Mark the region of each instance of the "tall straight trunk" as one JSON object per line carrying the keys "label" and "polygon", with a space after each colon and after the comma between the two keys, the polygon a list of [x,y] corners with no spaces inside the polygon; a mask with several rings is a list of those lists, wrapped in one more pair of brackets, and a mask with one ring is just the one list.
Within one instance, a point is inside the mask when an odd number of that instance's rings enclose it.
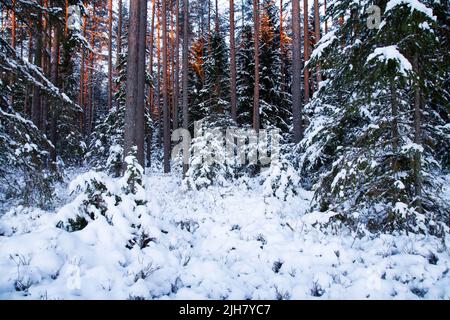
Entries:
{"label": "tall straight trunk", "polygon": [[328,19],[326,19],[327,11],[327,0],[324,0],[324,5],[325,21],[325,34],[328,33]]}
{"label": "tall straight trunk", "polygon": [[[28,84],[26,86],[25,100],[24,105],[25,114],[31,116],[32,112],[30,105],[29,96],[30,98],[30,91],[33,91],[32,87]],[[31,64],[33,57],[33,33],[32,29],[29,30],[28,51],[28,60]]]}
{"label": "tall straight trunk", "polygon": [[392,146],[393,153],[392,170],[397,173],[398,170],[398,162],[399,140],[398,117],[398,105],[396,93],[396,86],[394,81],[392,78],[390,88],[391,92],[390,93],[392,121],[391,124]]}
{"label": "tall straight trunk", "polygon": [[[59,86],[58,79],[59,75],[58,70],[59,59],[60,53],[60,30],[59,26],[55,25],[54,28],[54,34],[52,43],[51,74],[51,79],[53,84],[57,87]],[[50,129],[50,138],[53,145],[56,146],[57,144],[57,127],[58,111],[54,103],[52,109]],[[52,149],[51,157],[53,162],[56,162],[56,150]]]}
{"label": "tall straight trunk", "polygon": [[231,109],[232,117],[233,121],[237,122],[237,77],[236,56],[235,33],[235,25],[234,4],[234,0],[230,0],[230,76],[231,84],[230,82],[231,105]]}
{"label": "tall straight trunk", "polygon": [[[139,48],[139,38],[140,16],[141,0],[136,0],[134,1],[130,1],[130,14],[129,21],[128,44],[127,77],[126,92],[125,128],[124,129],[125,133],[124,150],[124,156],[127,157],[136,145],[136,113],[138,98],[138,86]],[[126,167],[124,163],[124,170]]]}
{"label": "tall straight trunk", "polygon": [[[37,17],[35,22],[35,26],[36,42],[34,52],[34,64],[38,67],[42,67],[42,56],[43,42],[42,37],[38,34],[42,32],[42,11],[38,9]],[[33,124],[34,123],[40,130],[41,126],[41,112],[42,114],[41,105],[41,94],[40,89],[37,85],[33,86],[32,103],[32,109],[31,111]],[[38,2],[41,6],[42,2],[41,1]]]}
{"label": "tall straight trunk", "polygon": [[[315,15],[314,13],[315,21],[315,38],[316,46],[320,39],[321,36],[320,31],[320,23],[319,0],[314,0],[314,7]],[[319,89],[319,85],[322,81],[321,69],[319,64],[318,63],[316,71],[317,83],[317,90]]]}
{"label": "tall straight trunk", "polygon": [[[148,72],[151,78],[152,79],[153,79],[154,73],[154,65],[153,67],[154,62],[155,30],[156,5],[156,0],[152,0],[152,13],[150,30],[149,49],[150,49],[149,56],[149,61]],[[153,118],[154,112],[154,104],[155,96],[154,98],[155,93],[154,92],[153,83],[151,83],[149,87],[148,104],[150,113]]]}
{"label": "tall straight trunk", "polygon": [[[85,48],[81,48],[81,55],[80,78],[80,86],[79,101],[79,105],[82,109],[82,111],[80,115],[80,130],[83,134],[84,136],[85,132],[85,118],[86,114],[85,101],[85,88],[86,66],[86,57]],[[87,23],[87,18],[86,14],[83,18],[83,36],[86,37]]]}
{"label": "tall straight trunk", "polygon": [[218,0],[215,0],[215,31],[217,35],[219,32],[220,27],[219,20],[219,13],[218,4]]}
{"label": "tall straight trunk", "polygon": [[[183,72],[182,77],[182,87],[183,95],[182,99],[183,109],[183,128],[188,131],[189,127],[189,120],[188,97],[188,70],[189,48],[189,0],[184,0],[184,11],[183,16],[184,16],[183,39],[183,47],[182,68]],[[183,164],[183,174],[186,175],[188,168],[188,164]]]}
{"label": "tall straight trunk", "polygon": [[[308,0],[304,0],[304,11],[304,57],[305,65],[309,58],[309,48],[310,44],[309,37],[309,30],[308,23],[309,19],[308,14]],[[308,68],[304,68],[304,93],[305,103],[308,103],[310,99],[310,95],[309,72]]]}
{"label": "tall straight trunk", "polygon": [[294,142],[298,144],[301,140],[303,135],[302,120],[301,90],[301,72],[302,68],[301,63],[301,48],[300,44],[301,40],[299,0],[293,0],[292,5],[292,19],[293,41],[293,47],[292,52],[293,58],[292,73],[292,102],[293,114],[294,136]]}
{"label": "tall straight trunk", "polygon": [[162,0],[162,25],[163,53],[163,60],[162,64],[163,68],[163,112],[164,124],[163,122],[164,130],[164,172],[169,174],[170,170],[170,148],[171,144],[170,129],[170,114],[168,96],[168,74],[167,70],[169,66],[168,63],[168,52],[167,19],[167,0]]}
{"label": "tall straight trunk", "polygon": [[285,59],[284,38],[284,17],[283,0],[280,0],[280,46],[281,64],[280,68],[281,72],[281,88],[282,92],[286,92],[285,62],[284,57]]}
{"label": "tall straight trunk", "polygon": [[112,48],[113,34],[112,29],[113,13],[113,9],[112,0],[108,0],[108,11],[109,13],[108,26],[109,39],[108,44],[108,106],[110,110],[112,107],[113,84],[113,77],[112,56]]}
{"label": "tall straight trunk", "polygon": [[[49,13],[45,12],[43,15],[43,29],[42,33],[43,41],[43,45],[42,66],[43,74],[48,77],[50,74],[50,58],[49,54],[51,45],[50,40],[50,35],[51,31],[49,17]],[[42,112],[41,117],[41,128],[44,133],[47,133],[48,125],[48,112],[49,114],[48,105],[48,97],[47,93],[43,93],[41,97],[41,108]],[[43,4],[44,8],[49,9],[49,4],[48,0],[44,0]]]}
{"label": "tall straight trunk", "polygon": [[159,130],[158,139],[158,146],[160,149],[162,142],[162,134],[163,128],[162,124],[161,97],[161,89],[162,85],[161,72],[161,22],[161,6],[160,8],[161,3],[159,1],[158,6],[158,11],[157,18],[158,16],[157,31],[157,88],[156,93],[157,99],[156,106],[157,104],[158,126]]}
{"label": "tall straight trunk", "polygon": [[[152,0],[152,16],[151,20],[150,41],[150,46],[149,67],[148,71],[152,80],[154,80],[154,73],[153,69],[154,57],[154,38],[155,28],[156,4],[156,0]],[[147,165],[149,168],[151,165],[151,154],[152,140],[153,132],[151,127],[147,127],[147,147],[146,151]],[[155,108],[153,81],[149,87],[149,93],[148,97],[149,111],[152,119],[154,120],[154,106]]]}
{"label": "tall straight trunk", "polygon": [[[16,7],[15,9],[16,0],[13,0],[12,3],[11,22],[11,45],[14,50],[16,50],[16,11],[15,13]],[[12,72],[9,80],[11,85],[14,85],[15,81],[15,77],[13,72]],[[14,104],[14,94],[11,94],[10,98],[10,102],[13,107]]]}
{"label": "tall straight trunk", "polygon": [[173,97],[174,111],[173,128],[174,130],[178,129],[178,124],[179,102],[179,68],[180,70],[179,51],[180,40],[179,33],[179,23],[180,25],[179,12],[180,0],[176,0],[175,9],[176,20],[175,27],[175,33],[174,56],[175,56],[174,63],[174,90]]}
{"label": "tall straight trunk", "polygon": [[117,57],[116,62],[117,68],[120,62],[120,58],[122,53],[122,39],[123,19],[123,5],[122,0],[119,0],[118,3],[118,22],[117,41]]}
{"label": "tall straight trunk", "polygon": [[12,3],[11,23],[11,46],[14,48],[12,49],[16,49],[16,15],[15,8],[16,0],[13,0]]}
{"label": "tall straight trunk", "polygon": [[210,51],[211,47],[211,0],[208,0],[208,19],[207,23],[208,43],[208,51]]}
{"label": "tall straight trunk", "polygon": [[[88,84],[87,89],[88,87],[88,112],[87,129],[87,133],[90,134],[92,133],[93,122],[94,108],[94,82],[93,75],[95,55],[94,54],[94,50],[90,51],[89,61]],[[91,48],[94,48],[96,39],[97,24],[96,11],[96,4],[94,1],[93,5],[92,16],[92,20],[93,24],[91,32],[91,40],[90,44]]]}
{"label": "tall straight trunk", "polygon": [[[421,147],[422,143],[422,134],[421,125],[422,119],[421,113],[422,99],[423,99],[421,90],[419,82],[418,84],[417,82],[415,90],[414,111],[414,142]],[[418,149],[414,155],[413,166],[416,203],[417,210],[421,213],[423,209],[421,200],[422,196],[422,184],[421,165],[422,157],[421,153]],[[415,73],[420,75],[419,62],[418,55],[416,54],[413,61],[413,68]]]}
{"label": "tall straight trunk", "polygon": [[253,5],[254,27],[254,44],[255,74],[255,81],[253,103],[253,129],[259,132],[260,128],[260,90],[259,86],[260,82],[259,65],[260,64],[259,60],[259,45],[260,27],[260,23],[259,0],[253,0]]}
{"label": "tall straight trunk", "polygon": [[136,135],[137,155],[137,159],[140,165],[144,168],[145,166],[145,88],[146,70],[145,66],[146,60],[147,17],[147,0],[138,0],[141,1],[140,7],[139,34],[139,47],[138,70],[138,91],[136,117]]}
{"label": "tall straight trunk", "polygon": [[64,37],[67,38],[69,30],[69,17],[70,11],[69,13],[70,7],[69,0],[65,0],[65,24],[64,33]]}

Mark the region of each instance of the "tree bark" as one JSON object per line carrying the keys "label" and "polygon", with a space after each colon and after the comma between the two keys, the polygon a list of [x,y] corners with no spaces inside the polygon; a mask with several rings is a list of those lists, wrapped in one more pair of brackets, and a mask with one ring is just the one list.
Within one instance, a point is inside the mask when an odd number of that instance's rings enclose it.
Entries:
{"label": "tree bark", "polygon": [[162,61],[163,69],[163,112],[164,124],[163,122],[164,130],[164,172],[169,174],[170,170],[170,148],[171,144],[170,131],[170,114],[168,96],[168,74],[167,70],[169,66],[168,63],[168,56],[167,18],[167,0],[162,0],[162,24],[163,36],[162,34],[163,42],[163,63]]}
{"label": "tree bark", "polygon": [[146,70],[145,66],[146,58],[146,47],[147,25],[147,0],[141,0],[140,9],[139,32],[139,38],[138,79],[138,100],[136,114],[136,135],[137,155],[137,159],[140,165],[144,168],[145,166],[145,90]]}
{"label": "tree bark", "polygon": [[[152,80],[154,80],[153,64],[154,62],[154,37],[155,27],[156,5],[156,0],[152,0],[152,16],[151,20],[150,41],[150,46],[149,67],[148,71]],[[151,167],[151,161],[152,141],[153,131],[151,127],[147,128],[148,132],[147,137],[147,150],[146,148],[147,154],[146,153],[147,160],[147,167]],[[152,120],[154,120],[154,92],[153,83],[151,83],[149,87],[149,97],[148,95],[149,103],[149,110]]]}
{"label": "tree bark", "polygon": [[111,109],[112,107],[113,83],[113,77],[112,56],[112,48],[113,34],[112,29],[113,13],[113,9],[112,0],[108,0],[108,10],[109,14],[108,25],[109,40],[108,43],[108,108]]}
{"label": "tree bark", "polygon": [[[34,53],[34,63],[37,67],[41,67],[42,63],[42,50],[43,44],[42,37],[38,34],[42,32],[42,11],[38,9],[37,17],[35,23],[35,34],[38,35],[36,38],[36,43]],[[41,130],[41,94],[39,86],[33,86],[32,103],[32,111],[31,111],[33,123]],[[42,3],[40,0],[39,4],[41,5]]]}
{"label": "tree bark", "polygon": [[[314,0],[315,22],[315,38],[316,46],[320,40],[321,35],[320,32],[320,21],[319,2],[318,0]],[[322,81],[321,69],[319,64],[317,64],[316,74],[317,80],[317,90],[319,90],[319,86]]]}
{"label": "tree bark", "polygon": [[[55,25],[54,28],[54,33],[52,45],[52,51],[51,74],[51,79],[53,84],[57,87],[59,86],[58,79],[59,75],[58,71],[60,51],[60,30],[59,26]],[[50,138],[52,143],[56,148],[57,142],[57,129],[58,111],[54,103],[52,109],[51,121],[50,128]],[[52,149],[51,157],[53,162],[56,162],[56,149]]]}
{"label": "tree bark", "polygon": [[[308,0],[304,0],[304,57],[305,65],[309,58],[309,48],[310,44],[309,39],[309,28],[308,23],[309,19],[308,14]],[[308,103],[310,99],[310,91],[309,76],[309,72],[308,68],[304,67],[304,93],[305,103]]]}
{"label": "tree bark", "polygon": [[231,82],[230,86],[231,96],[231,112],[233,121],[237,123],[237,78],[236,71],[237,73],[236,60],[236,56],[235,33],[235,25],[234,4],[234,0],[230,0],[230,76]]}
{"label": "tree bark", "polygon": [[254,47],[255,51],[254,55],[255,61],[255,79],[253,109],[253,129],[259,133],[260,127],[260,105],[259,101],[260,95],[259,81],[260,83],[259,64],[259,41],[260,31],[259,4],[259,0],[253,0],[254,29]]}
{"label": "tree bark", "polygon": [[[189,44],[189,0],[184,0],[184,11],[183,16],[184,16],[183,39],[183,47],[182,68],[183,72],[182,77],[182,90],[183,94],[182,98],[183,110],[183,128],[188,131],[189,127],[189,120],[188,97],[188,74]],[[183,173],[185,176],[189,167],[188,164],[183,164]]]}
{"label": "tree bark", "polygon": [[[130,15],[129,22],[128,45],[127,75],[126,94],[125,130],[124,153],[124,157],[129,156],[136,144],[136,111],[138,99],[138,73],[139,51],[139,41],[140,13],[141,1],[136,0],[134,1],[130,1]],[[124,171],[127,165],[124,162]]]}
{"label": "tree bark", "polygon": [[216,34],[218,34],[220,30],[219,17],[218,0],[215,0],[215,30]]}
{"label": "tree bark", "polygon": [[179,33],[179,26],[180,22],[179,17],[179,4],[180,0],[176,0],[175,9],[176,20],[175,31],[175,36],[174,53],[175,59],[174,63],[175,67],[174,68],[174,88],[173,97],[174,111],[173,128],[174,130],[178,129],[178,123],[179,101],[179,46],[180,42]]}
{"label": "tree bark", "polygon": [[[414,114],[414,142],[421,147],[422,143],[422,133],[421,126],[422,118],[421,114],[422,100],[422,95],[421,88],[418,82],[415,89]],[[414,155],[413,165],[414,175],[414,181],[416,202],[416,206],[420,213],[423,211],[421,199],[422,197],[422,184],[421,165],[422,157],[421,153],[418,149]],[[413,66],[415,74],[420,74],[419,63],[418,55],[416,54],[413,61]]]}
{"label": "tree bark", "polygon": [[123,5],[122,0],[118,0],[118,22],[117,41],[117,56],[116,63],[117,67],[115,68],[118,68],[120,62],[120,58],[122,53],[122,39],[123,19]]}
{"label": "tree bark", "polygon": [[303,137],[302,118],[301,93],[301,50],[300,46],[301,38],[300,16],[299,5],[299,0],[293,0],[292,5],[292,19],[293,41],[293,49],[292,53],[293,57],[292,73],[292,93],[294,136],[294,142],[299,143]]}

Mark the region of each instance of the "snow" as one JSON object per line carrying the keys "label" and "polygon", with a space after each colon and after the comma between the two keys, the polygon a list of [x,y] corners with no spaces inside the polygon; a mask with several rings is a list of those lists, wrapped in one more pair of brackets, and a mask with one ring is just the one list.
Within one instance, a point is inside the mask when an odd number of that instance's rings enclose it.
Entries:
{"label": "snow", "polygon": [[[445,247],[441,240],[430,236],[412,235],[369,235],[359,238],[345,228],[333,233],[327,226],[327,222],[337,214],[329,213],[307,212],[313,193],[301,190],[286,201],[264,193],[263,183],[257,178],[227,186],[215,186],[197,191],[188,191],[182,187],[179,176],[150,173],[144,178],[146,204],[142,207],[130,203],[133,197],[127,196],[121,205],[108,204],[111,221],[100,216],[89,223],[83,230],[71,233],[55,226],[61,217],[75,213],[84,197],[80,187],[88,184],[94,179],[119,192],[123,185],[123,178],[113,179],[101,174],[89,172],[74,179],[66,193],[73,192],[72,196],[67,195],[68,204],[54,213],[20,207],[12,209],[0,219],[0,299],[250,299],[450,299],[450,255],[448,239]],[[131,229],[130,222],[136,221],[138,215],[151,239],[149,245],[143,249],[136,247],[129,249],[124,246]],[[406,205],[397,203],[399,211],[406,210]]]}
{"label": "snow", "polygon": [[329,32],[323,36],[323,37],[319,42],[317,46],[313,51],[310,58],[310,61],[313,60],[321,58],[323,54],[324,50],[325,50],[334,43],[337,39],[336,35],[337,29],[334,29]]}
{"label": "snow", "polygon": [[391,46],[376,48],[373,53],[368,56],[367,61],[368,62],[372,60],[377,59],[380,61],[385,62],[389,60],[395,60],[399,65],[399,72],[405,76],[408,71],[412,71],[412,66],[410,62],[401,54],[396,45]]}
{"label": "snow", "polygon": [[433,10],[422,3],[418,0],[391,0],[386,4],[385,14],[392,10],[396,7],[398,6],[405,5],[411,8],[411,14],[413,11],[417,11],[423,14],[433,21],[436,21],[436,16],[433,15]]}

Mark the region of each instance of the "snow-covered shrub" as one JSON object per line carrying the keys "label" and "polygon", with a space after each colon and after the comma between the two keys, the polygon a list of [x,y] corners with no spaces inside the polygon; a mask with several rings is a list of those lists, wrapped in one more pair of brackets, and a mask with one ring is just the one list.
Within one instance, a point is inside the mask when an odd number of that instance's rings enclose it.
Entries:
{"label": "snow-covered shrub", "polygon": [[189,169],[184,180],[184,184],[189,188],[197,190],[214,185],[223,185],[230,181],[233,177],[233,169],[227,162],[227,151],[225,141],[226,129],[236,127],[232,122],[224,117],[220,117],[212,116],[197,123],[196,131],[197,135],[192,141],[190,152],[191,155]]}
{"label": "snow-covered shrub", "polygon": [[264,195],[268,197],[272,196],[284,201],[291,197],[297,195],[297,191],[301,184],[299,174],[285,153],[276,160],[272,162],[269,168],[262,172],[262,176],[264,180],[263,185]]}
{"label": "snow-covered shrub", "polygon": [[115,107],[108,113],[104,120],[97,125],[91,138],[91,142],[89,146],[89,151],[86,156],[91,166],[96,170],[105,170],[116,177],[119,177],[121,173],[123,160],[123,144],[124,130],[123,132],[124,122],[125,108],[121,105],[119,108]]}
{"label": "snow-covered shrub", "polygon": [[[54,165],[51,166],[49,161],[50,153],[54,148],[52,144],[32,122],[27,120],[17,113],[4,111],[0,109],[0,200],[5,200],[9,198],[21,199],[22,204],[30,206],[38,205],[43,208],[48,207],[54,194],[53,184],[61,178]],[[5,199],[1,199],[4,195]]]}
{"label": "snow-covered shrub", "polygon": [[79,231],[85,228],[91,223],[98,221],[102,221],[108,225],[117,229],[119,234],[124,240],[126,246],[131,248],[137,245],[144,247],[149,243],[150,239],[147,230],[151,225],[148,220],[145,206],[146,202],[143,180],[143,169],[138,163],[136,157],[136,150],[125,159],[127,166],[123,177],[115,179],[111,178],[107,174],[99,172],[89,172],[79,176],[71,183],[69,189],[71,193],[79,193],[75,200],[60,210],[57,216],[58,221],[57,226],[71,232]]}

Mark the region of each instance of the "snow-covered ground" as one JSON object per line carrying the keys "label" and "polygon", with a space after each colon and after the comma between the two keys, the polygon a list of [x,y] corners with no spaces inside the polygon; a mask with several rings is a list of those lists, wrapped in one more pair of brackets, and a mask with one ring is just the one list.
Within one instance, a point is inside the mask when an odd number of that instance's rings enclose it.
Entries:
{"label": "snow-covered ground", "polygon": [[433,237],[410,235],[393,236],[389,235],[359,237],[343,230],[319,230],[316,222],[324,219],[319,214],[306,214],[312,194],[304,191],[286,202],[264,196],[263,188],[257,179],[225,187],[215,187],[200,191],[186,191],[181,185],[179,176],[172,175],[166,176],[153,174],[145,177],[148,221],[152,227],[148,231],[151,241],[145,249],[126,249],[117,226],[112,225],[101,219],[92,222],[82,231],[70,233],[56,227],[59,214],[21,208],[16,208],[0,218],[0,299],[124,299],[135,298],[158,299],[426,299],[450,299],[450,254],[449,243]]}

